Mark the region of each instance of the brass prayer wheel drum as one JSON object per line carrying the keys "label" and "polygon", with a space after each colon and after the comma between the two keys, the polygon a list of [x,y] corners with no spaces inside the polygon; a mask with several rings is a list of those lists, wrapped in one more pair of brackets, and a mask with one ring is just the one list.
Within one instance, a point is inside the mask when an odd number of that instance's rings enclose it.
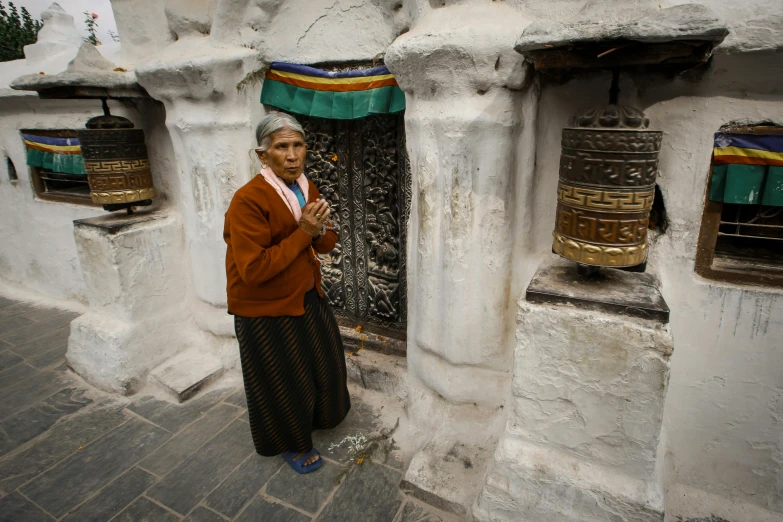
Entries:
{"label": "brass prayer wheel drum", "polygon": [[614,267],[632,267],[644,263],[647,258],[647,234],[650,212],[653,203],[662,132],[647,130],[650,122],[641,111],[632,107],[612,104],[590,110],[577,119],[577,127],[563,129],[553,251],[563,257],[583,265]]}
{"label": "brass prayer wheel drum", "polygon": [[92,199],[93,203],[102,204],[106,210],[112,211],[135,206],[147,206],[156,195],[143,130],[134,128],[133,123],[128,119],[110,115],[107,110],[105,115],[92,118],[86,123],[86,128],[78,132]]}

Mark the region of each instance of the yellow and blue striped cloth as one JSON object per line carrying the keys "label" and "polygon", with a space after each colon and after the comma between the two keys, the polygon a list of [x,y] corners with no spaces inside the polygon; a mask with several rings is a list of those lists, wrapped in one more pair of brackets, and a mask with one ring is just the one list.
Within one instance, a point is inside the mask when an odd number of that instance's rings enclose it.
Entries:
{"label": "yellow and blue striped cloth", "polygon": [[27,149],[27,165],[46,169],[60,173],[86,175],[80,144],[78,138],[60,138],[27,134],[21,134]]}
{"label": "yellow and blue striped cloth", "polygon": [[261,102],[293,113],[329,119],[358,119],[374,114],[386,114],[399,112],[405,109],[405,97],[394,77],[384,65],[368,69],[345,71],[326,71],[306,66],[281,62],[274,62],[266,74],[261,95]]}
{"label": "yellow and blue striped cloth", "polygon": [[783,206],[783,134],[716,133],[713,154],[713,167],[709,190],[709,200],[734,204],[759,204],[769,206]]}

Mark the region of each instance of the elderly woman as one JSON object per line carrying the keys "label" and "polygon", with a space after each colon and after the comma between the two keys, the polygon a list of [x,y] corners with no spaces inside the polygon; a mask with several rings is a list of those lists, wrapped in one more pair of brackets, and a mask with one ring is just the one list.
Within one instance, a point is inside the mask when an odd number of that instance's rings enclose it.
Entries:
{"label": "elderly woman", "polygon": [[224,237],[227,247],[226,256],[228,311],[234,315],[253,441],[257,452],[264,456],[281,455],[299,474],[313,471],[322,465],[319,453],[312,445],[312,430],[333,428],[343,420],[350,408],[350,397],[347,389],[344,350],[336,320],[323,295],[319,262],[315,253],[326,254],[334,248],[338,236],[329,225],[330,210],[326,201],[320,198],[317,188],[303,173],[306,153],[305,132],[295,118],[283,113],[270,113],[260,122],[256,135],[258,146],[255,150],[262,164],[261,173],[236,192],[225,216]]}

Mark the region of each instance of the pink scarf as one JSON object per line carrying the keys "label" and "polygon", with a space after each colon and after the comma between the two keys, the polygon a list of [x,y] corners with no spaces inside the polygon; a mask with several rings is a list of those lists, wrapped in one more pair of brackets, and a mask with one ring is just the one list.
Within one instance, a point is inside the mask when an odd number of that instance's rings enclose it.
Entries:
{"label": "pink scarf", "polygon": [[[300,221],[302,214],[302,209],[296,196],[277,175],[273,171],[269,166],[261,170],[260,174],[276,191],[286,204],[293,215],[297,223]],[[306,177],[303,173],[295,182],[299,185],[306,202],[308,198],[309,185]]]}

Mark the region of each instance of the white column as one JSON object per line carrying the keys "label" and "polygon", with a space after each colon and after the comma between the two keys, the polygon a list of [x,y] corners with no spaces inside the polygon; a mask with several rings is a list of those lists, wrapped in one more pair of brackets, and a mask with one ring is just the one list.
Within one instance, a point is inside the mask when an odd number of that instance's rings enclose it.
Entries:
{"label": "white column", "polygon": [[409,308],[408,343],[409,371],[412,377],[453,404],[467,404],[495,408],[503,403],[508,389],[512,349],[514,288],[512,259],[514,250],[515,178],[517,171],[516,145],[524,112],[536,108],[523,105],[528,70],[513,49],[514,40],[528,22],[517,11],[504,5],[484,4],[480,6],[447,7],[430,11],[410,32],[398,38],[386,53],[386,62],[407,95],[406,136],[412,171],[413,196],[408,247]]}
{"label": "white column", "polygon": [[259,67],[253,51],[242,48],[213,49],[206,38],[194,41],[186,56],[148,61],[136,71],[139,82],[155,98],[163,102],[166,109],[166,126],[171,134],[178,170],[167,175],[179,175],[179,200],[183,217],[192,272],[193,292],[198,301],[194,305],[195,318],[202,328],[220,335],[232,335],[233,329],[230,317],[226,313],[225,244],[222,237],[225,212],[236,190],[248,181],[254,172],[249,152],[254,145],[254,114],[263,110],[257,99],[258,85],[239,91],[236,85],[247,73]]}

